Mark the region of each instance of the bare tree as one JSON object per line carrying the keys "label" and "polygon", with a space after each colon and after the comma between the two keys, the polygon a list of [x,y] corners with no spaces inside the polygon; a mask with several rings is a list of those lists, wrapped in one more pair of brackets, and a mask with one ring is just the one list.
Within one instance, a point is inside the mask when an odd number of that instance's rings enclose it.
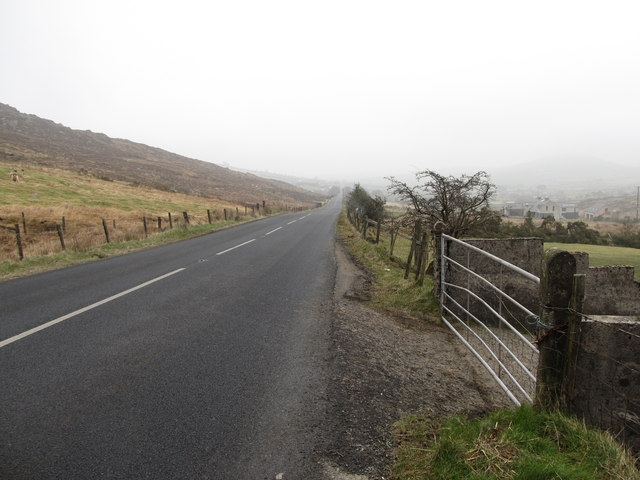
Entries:
{"label": "bare tree", "polygon": [[413,187],[392,177],[388,179],[391,183],[387,190],[411,204],[410,214],[425,219],[432,225],[441,221],[452,236],[459,237],[472,230],[477,229],[494,218],[495,214],[489,209],[489,200],[495,192],[495,186],[490,181],[488,174],[484,171],[480,171],[472,175],[463,175],[459,177],[441,175],[431,170],[426,170],[416,174],[418,185]]}

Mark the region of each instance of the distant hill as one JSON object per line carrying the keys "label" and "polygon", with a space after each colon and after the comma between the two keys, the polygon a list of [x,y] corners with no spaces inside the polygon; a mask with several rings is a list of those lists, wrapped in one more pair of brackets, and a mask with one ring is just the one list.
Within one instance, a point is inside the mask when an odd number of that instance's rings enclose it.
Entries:
{"label": "distant hill", "polygon": [[28,168],[29,164],[63,169],[102,178],[136,183],[163,190],[225,200],[236,203],[281,202],[296,204],[311,204],[323,199],[321,195],[277,180],[261,178],[255,175],[230,170],[211,163],[189,158],[160,149],[127,140],[111,138],[103,134],[72,129],[34,115],[25,114],[10,106],[0,103],[0,161],[15,164],[15,168]]}
{"label": "distant hill", "polygon": [[640,178],[640,168],[623,166],[600,158],[563,158],[545,159],[535,162],[523,163],[492,169],[491,176],[494,183],[511,187],[545,185],[549,187],[592,189],[607,187],[622,187],[638,185]]}

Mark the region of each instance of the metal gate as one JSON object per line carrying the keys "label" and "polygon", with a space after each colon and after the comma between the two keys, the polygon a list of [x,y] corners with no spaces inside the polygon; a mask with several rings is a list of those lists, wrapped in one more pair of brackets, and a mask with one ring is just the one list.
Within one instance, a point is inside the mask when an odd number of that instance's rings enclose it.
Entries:
{"label": "metal gate", "polygon": [[[540,323],[538,314],[534,313],[531,306],[527,307],[504,291],[505,279],[517,276],[519,281],[532,282],[531,288],[537,288],[540,282],[538,277],[475,246],[441,233],[440,244],[440,297],[442,320],[473,353],[515,405],[532,402],[535,390],[538,349],[534,342]],[[447,246],[451,242],[458,244],[467,252],[465,260],[450,258]],[[482,259],[483,268],[479,268],[470,261],[471,256]]]}

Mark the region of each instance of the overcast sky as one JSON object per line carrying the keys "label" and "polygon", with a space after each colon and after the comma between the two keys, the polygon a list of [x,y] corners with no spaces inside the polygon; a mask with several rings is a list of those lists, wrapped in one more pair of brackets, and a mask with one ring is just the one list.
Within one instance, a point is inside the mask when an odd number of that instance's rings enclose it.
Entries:
{"label": "overcast sky", "polygon": [[0,102],[73,128],[86,129],[155,146],[198,159],[252,169],[331,179],[410,175],[427,167],[449,173],[489,171],[496,166],[547,159],[594,157],[628,166],[640,165],[640,1],[486,0],[451,1],[251,0],[196,1],[0,0]]}

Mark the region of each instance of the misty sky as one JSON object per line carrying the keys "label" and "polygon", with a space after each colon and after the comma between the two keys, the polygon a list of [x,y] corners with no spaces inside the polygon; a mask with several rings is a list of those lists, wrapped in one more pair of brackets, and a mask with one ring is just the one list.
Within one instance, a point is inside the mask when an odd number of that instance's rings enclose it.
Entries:
{"label": "misty sky", "polygon": [[447,173],[470,173],[502,165],[548,159],[594,157],[628,166],[640,165],[640,1],[496,1],[488,0],[446,1],[255,0],[193,1],[0,0],[0,102],[73,128],[86,129],[155,146],[198,159],[250,169],[332,179],[357,180],[366,176],[406,176],[429,167]]}

